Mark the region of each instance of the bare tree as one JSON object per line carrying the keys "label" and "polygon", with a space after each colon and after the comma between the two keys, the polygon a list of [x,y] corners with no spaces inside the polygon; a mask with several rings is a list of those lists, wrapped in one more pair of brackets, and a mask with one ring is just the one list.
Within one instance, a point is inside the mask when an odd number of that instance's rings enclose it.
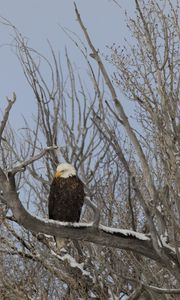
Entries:
{"label": "bare tree", "polygon": [[[51,61],[28,46],[27,41],[9,21],[2,19],[3,23],[11,27],[15,37],[13,45],[27,81],[35,96],[36,112],[30,124],[26,121],[18,136],[8,122],[11,110],[16,101],[16,95],[9,99],[0,124],[0,158],[1,162],[0,175],[0,213],[1,229],[0,294],[5,299],[178,299],[180,291],[179,215],[180,175],[179,163],[180,151],[180,134],[178,52],[179,43],[178,6],[173,6],[170,1],[136,1],[136,13],[134,19],[128,19],[128,25],[133,37],[133,43],[122,46],[114,45],[108,49],[109,54],[105,59],[95,47],[76,6],[75,13],[85,39],[84,43],[80,43],[77,37],[68,32],[72,41],[80,51],[88,67],[88,89],[84,80],[72,63],[66,50],[66,70],[62,69],[61,60],[49,44],[52,56]],[[57,164],[65,160],[74,165],[86,187],[86,200],[80,224],[65,224],[47,219],[47,200],[51,181]],[[79,241],[80,249],[74,244],[70,243],[64,253],[59,253],[54,242],[53,236],[63,237]],[[121,101],[124,96],[132,105],[133,120],[126,114]],[[113,77],[106,70],[107,62],[114,66]],[[49,78],[43,74],[49,74]]]}

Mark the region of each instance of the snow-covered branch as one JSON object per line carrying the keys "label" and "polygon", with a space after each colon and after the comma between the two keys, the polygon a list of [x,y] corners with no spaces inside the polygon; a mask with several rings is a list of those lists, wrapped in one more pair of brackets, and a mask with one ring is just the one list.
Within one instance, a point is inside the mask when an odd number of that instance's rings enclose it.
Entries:
{"label": "snow-covered branch", "polygon": [[12,182],[12,178],[7,179],[5,175],[1,169],[1,184],[3,187],[4,197],[8,206],[12,211],[15,218],[19,225],[23,226],[28,230],[38,233],[42,233],[59,237],[64,238],[75,239],[83,241],[92,242],[100,245],[109,246],[116,248],[132,251],[161,262],[161,258],[157,255],[153,248],[152,243],[149,237],[144,234],[142,234],[128,230],[124,230],[114,229],[100,225],[98,228],[94,227],[92,223],[84,224],[86,223],[68,223],[60,222],[52,220],[41,219],[34,216],[29,213],[23,206],[15,189],[14,183]]}

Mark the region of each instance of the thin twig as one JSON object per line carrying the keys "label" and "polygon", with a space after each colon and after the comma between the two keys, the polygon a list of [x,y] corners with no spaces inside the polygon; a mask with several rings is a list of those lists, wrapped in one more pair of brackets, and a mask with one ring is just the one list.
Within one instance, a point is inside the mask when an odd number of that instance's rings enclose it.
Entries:
{"label": "thin twig", "polygon": [[38,160],[46,154],[47,152],[52,151],[58,148],[57,146],[52,146],[48,147],[42,150],[40,153],[25,161],[24,161],[17,166],[13,168],[14,169],[8,171],[8,173],[10,173],[14,175],[19,172],[20,172],[28,165],[32,164],[33,162]]}
{"label": "thin twig", "polygon": [[[79,12],[75,3],[74,3],[77,19],[88,43],[88,44],[92,51],[91,57],[95,59],[98,64],[105,81],[105,82],[108,87],[110,92],[117,111],[120,116],[120,120],[121,119],[129,137],[136,150],[138,156],[139,156],[142,166],[142,170],[144,174],[144,178],[146,178],[148,183],[148,187],[152,197],[154,198],[155,190],[150,170],[145,156],[141,146],[134,132],[129,123],[128,119],[120,102],[118,99],[115,89],[107,72],[98,52],[92,43],[86,28],[85,27],[82,20]],[[156,243],[158,244],[157,240]]]}
{"label": "thin twig", "polygon": [[85,200],[84,200],[86,204],[87,205],[92,209],[94,214],[93,227],[97,227],[99,226],[100,218],[100,211],[97,206],[95,206],[92,202],[89,197],[85,197]]}
{"label": "thin twig", "polygon": [[8,120],[10,111],[12,107],[16,100],[16,95],[17,94],[13,93],[13,98],[12,100],[7,98],[8,104],[4,112],[4,113],[0,126],[0,140],[1,142],[2,135]]}

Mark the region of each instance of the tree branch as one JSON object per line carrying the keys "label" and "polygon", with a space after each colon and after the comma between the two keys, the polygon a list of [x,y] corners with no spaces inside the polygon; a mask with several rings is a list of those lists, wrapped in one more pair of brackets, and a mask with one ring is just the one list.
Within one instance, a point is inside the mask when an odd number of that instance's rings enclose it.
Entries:
{"label": "tree branch", "polygon": [[38,154],[29,159],[25,161],[24,161],[17,166],[15,167],[11,170],[9,170],[9,174],[10,172],[13,176],[14,175],[18,172],[21,172],[26,166],[31,164],[35,161],[38,160],[46,154],[48,152],[56,149],[59,148],[55,145],[56,146],[51,146],[44,149]]}
{"label": "tree branch", "polygon": [[[28,230],[38,233],[42,233],[55,236],[62,238],[68,238],[74,240],[80,240],[94,243],[105,246],[110,246],[116,248],[133,251],[157,261],[161,263],[161,259],[156,253],[153,248],[151,240],[145,235],[141,234],[141,237],[137,238],[138,232],[129,231],[129,236],[126,232],[115,230],[114,231],[107,227],[101,225],[97,228],[92,226],[92,224],[72,223],[74,224],[69,223],[59,222],[52,220],[45,220],[35,217],[28,212],[23,206],[18,196],[18,194],[11,183],[6,178],[6,182],[3,182],[5,189],[4,197],[9,207],[12,211],[15,218],[17,222]],[[141,239],[142,236],[145,240]],[[11,181],[11,177],[9,180]]]}
{"label": "tree branch", "polygon": [[98,227],[100,220],[100,209],[99,211],[98,207],[96,207],[90,199],[89,197],[85,197],[85,200],[84,200],[86,204],[87,205],[91,208],[94,214],[94,218],[93,225],[94,227]]}
{"label": "tree branch", "polygon": [[13,93],[13,100],[11,100],[7,98],[8,104],[4,112],[4,114],[2,120],[0,124],[0,140],[1,142],[2,135],[8,120],[9,114],[12,107],[16,100],[16,95],[17,94]]}
{"label": "tree branch", "polygon": [[152,290],[159,294],[180,294],[180,289],[169,289],[161,288],[150,285],[144,285],[146,284],[142,285],[148,289]]}
{"label": "tree branch", "polygon": [[74,3],[77,19],[84,34],[89,46],[93,52],[90,56],[95,59],[98,64],[105,81],[105,82],[108,87],[112,97],[112,99],[114,103],[121,120],[125,128],[130,139],[136,150],[138,156],[141,162],[143,174],[144,174],[144,178],[147,178],[148,186],[150,192],[152,197],[154,197],[154,186],[150,170],[143,151],[141,146],[134,132],[129,123],[128,119],[120,102],[118,99],[116,92],[110,79],[103,63],[98,52],[93,45],[90,38],[86,28],[85,27],[82,20],[79,12],[75,3]]}

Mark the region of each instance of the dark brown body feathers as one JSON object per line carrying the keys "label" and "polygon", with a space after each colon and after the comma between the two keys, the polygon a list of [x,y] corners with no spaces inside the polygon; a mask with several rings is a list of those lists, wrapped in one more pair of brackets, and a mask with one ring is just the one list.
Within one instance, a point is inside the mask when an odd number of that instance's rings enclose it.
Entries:
{"label": "dark brown body feathers", "polygon": [[49,210],[49,218],[55,220],[66,222],[78,222],[80,218],[81,210],[83,205],[84,199],[84,186],[80,179],[76,176],[72,176],[67,178],[57,177],[54,178],[50,189],[48,208]]}

